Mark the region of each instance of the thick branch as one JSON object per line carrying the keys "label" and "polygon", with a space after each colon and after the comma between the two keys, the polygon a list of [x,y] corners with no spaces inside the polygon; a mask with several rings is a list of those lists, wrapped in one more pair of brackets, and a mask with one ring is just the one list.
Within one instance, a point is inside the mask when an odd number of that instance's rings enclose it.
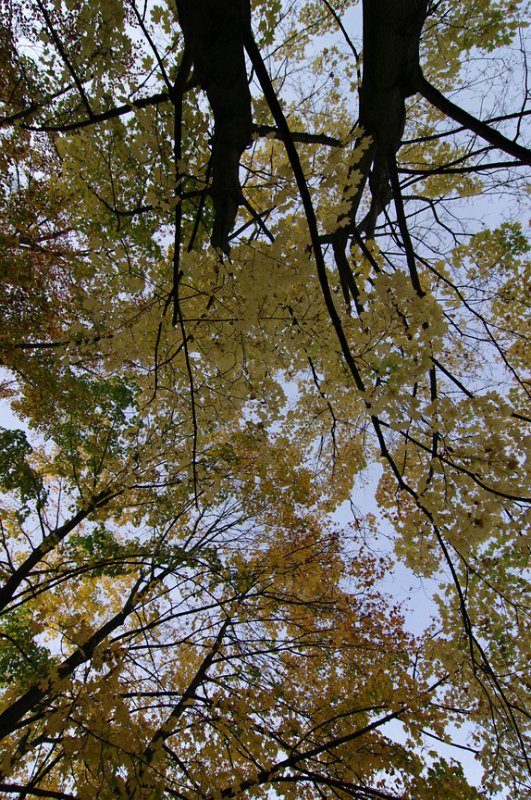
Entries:
{"label": "thick branch", "polygon": [[499,132],[453,103],[428,82],[421,74],[418,79],[417,90],[432,104],[444,113],[499,149],[511,155],[531,167],[531,150],[509,139]]}
{"label": "thick branch", "polygon": [[148,97],[144,98],[95,114],[85,119],[64,124],[32,126],[30,125],[24,125],[25,129],[39,131],[65,133],[65,132],[77,130],[118,117],[136,110],[163,103],[170,100],[169,94],[165,92],[161,92]]}

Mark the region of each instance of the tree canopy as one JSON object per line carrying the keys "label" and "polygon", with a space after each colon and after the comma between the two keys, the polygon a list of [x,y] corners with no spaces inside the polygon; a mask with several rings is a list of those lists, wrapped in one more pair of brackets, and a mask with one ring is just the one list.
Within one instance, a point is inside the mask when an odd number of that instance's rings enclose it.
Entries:
{"label": "tree canopy", "polygon": [[[261,797],[402,800],[528,796],[530,785],[529,713],[530,327],[531,268],[524,228],[530,159],[526,2],[517,0],[5,0],[0,5],[0,331],[1,395],[25,423],[25,430],[0,429],[0,791],[3,797],[204,799]],[[398,562],[431,586],[431,623],[412,633],[405,607],[389,594],[389,577]],[[480,789],[466,779],[460,754],[474,757],[485,771]],[[378,516],[359,509],[375,474]],[[333,513],[350,501],[351,518],[340,524]]]}

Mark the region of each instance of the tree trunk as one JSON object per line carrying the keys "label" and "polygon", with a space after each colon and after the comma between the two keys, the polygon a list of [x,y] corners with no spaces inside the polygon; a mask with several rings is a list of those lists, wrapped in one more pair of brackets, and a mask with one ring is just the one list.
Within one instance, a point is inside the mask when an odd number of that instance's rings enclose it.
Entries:
{"label": "tree trunk", "polygon": [[215,217],[211,241],[214,246],[228,252],[228,237],[233,225],[242,196],[239,178],[239,167],[241,155],[250,142],[252,131],[251,99],[246,71],[244,51],[244,31],[250,27],[250,0],[177,0],[177,7],[186,45],[189,49],[194,66],[194,77],[206,92],[214,116],[215,128],[212,161],[212,187],[211,192],[214,204]]}

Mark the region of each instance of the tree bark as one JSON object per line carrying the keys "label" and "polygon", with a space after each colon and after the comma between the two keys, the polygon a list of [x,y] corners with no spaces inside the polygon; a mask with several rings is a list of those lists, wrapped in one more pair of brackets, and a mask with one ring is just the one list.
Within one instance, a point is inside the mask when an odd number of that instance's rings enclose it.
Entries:
{"label": "tree bark", "polygon": [[389,184],[389,159],[394,157],[400,145],[405,123],[405,98],[417,92],[421,73],[419,58],[419,41],[427,10],[427,0],[363,0],[363,77],[360,92],[360,110],[359,121],[366,134],[372,137],[373,167],[370,184],[373,199],[367,221],[369,237],[378,215],[387,204],[391,196]]}
{"label": "tree bark", "polygon": [[245,32],[250,26],[250,0],[176,0],[180,23],[194,66],[194,78],[206,92],[214,117],[215,126],[212,161],[212,184],[211,193],[214,205],[215,216],[211,240],[212,245],[228,252],[229,248],[228,241],[242,197],[239,175],[240,156],[251,141],[252,127],[251,98],[245,64],[244,47]]}
{"label": "tree bark", "polygon": [[396,152],[400,142],[405,120],[405,98],[418,91],[418,83],[421,72],[419,62],[419,40],[427,9],[427,0],[363,0],[363,77],[360,92],[360,123],[368,134],[372,136],[378,149]]}

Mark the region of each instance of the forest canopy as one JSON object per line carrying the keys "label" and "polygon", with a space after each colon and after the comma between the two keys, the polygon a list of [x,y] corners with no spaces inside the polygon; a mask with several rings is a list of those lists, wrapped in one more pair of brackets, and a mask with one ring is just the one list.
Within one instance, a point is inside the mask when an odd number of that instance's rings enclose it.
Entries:
{"label": "forest canopy", "polygon": [[[529,564],[531,483],[530,326],[531,269],[526,231],[530,152],[527,2],[502,0],[1,0],[0,9],[0,394],[21,422],[0,429],[0,794],[6,798],[213,800],[232,798],[428,800],[530,796]],[[425,592],[428,623],[412,626],[406,602],[391,591],[394,570],[407,568]],[[482,784],[465,776],[472,761]]]}

